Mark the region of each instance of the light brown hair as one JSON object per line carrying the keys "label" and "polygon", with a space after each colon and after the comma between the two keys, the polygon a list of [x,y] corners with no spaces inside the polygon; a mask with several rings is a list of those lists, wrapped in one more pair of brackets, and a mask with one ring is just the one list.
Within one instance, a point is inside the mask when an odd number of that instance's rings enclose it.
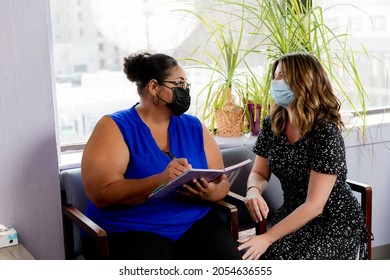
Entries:
{"label": "light brown hair", "polygon": [[[277,66],[281,63],[283,74],[283,78],[290,87],[296,97],[289,107],[295,118],[293,121],[296,127],[302,136],[312,130],[316,130],[325,123],[335,123],[341,131],[344,127],[339,110],[341,103],[335,94],[327,73],[319,60],[313,55],[306,53],[291,53],[281,57],[273,64],[272,71],[273,78]],[[285,128],[285,124],[288,119],[288,110],[276,104],[271,109],[270,117],[272,130],[276,135],[280,135]]]}

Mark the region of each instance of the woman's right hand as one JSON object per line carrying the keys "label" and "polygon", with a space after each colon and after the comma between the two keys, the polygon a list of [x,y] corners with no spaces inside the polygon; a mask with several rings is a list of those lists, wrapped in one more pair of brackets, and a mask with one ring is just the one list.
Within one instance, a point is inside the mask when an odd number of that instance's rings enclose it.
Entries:
{"label": "woman's right hand", "polygon": [[168,164],[165,170],[161,173],[163,183],[164,182],[168,182],[178,177],[191,168],[191,166],[188,162],[186,158],[175,158]]}
{"label": "woman's right hand", "polygon": [[251,188],[247,193],[245,200],[245,204],[252,218],[256,223],[263,220],[264,219],[266,219],[269,212],[269,210],[268,206],[266,202],[261,195],[259,189],[255,188]]}

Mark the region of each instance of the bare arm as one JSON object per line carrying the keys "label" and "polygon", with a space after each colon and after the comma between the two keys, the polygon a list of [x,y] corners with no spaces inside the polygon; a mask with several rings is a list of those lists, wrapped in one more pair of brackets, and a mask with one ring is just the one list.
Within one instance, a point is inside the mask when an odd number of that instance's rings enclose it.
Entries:
{"label": "bare arm", "polygon": [[251,172],[249,175],[247,183],[247,187],[255,186],[261,189],[262,193],[266,190],[271,174],[268,163],[268,159],[256,155],[254,164],[253,165]]}
{"label": "bare arm", "polygon": [[334,175],[319,173],[312,170],[310,176],[307,196],[305,202],[296,209],[289,215],[265,233],[272,243],[304,226],[304,225],[317,216],[322,213],[324,207],[328,199],[336,181],[338,175]]}
{"label": "bare arm", "polygon": [[110,117],[104,116],[97,124],[84,150],[81,165],[83,182],[87,195],[97,207],[122,206],[129,206],[136,205],[145,201],[153,190],[165,182],[176,177],[189,168],[187,161],[184,159],[176,159],[171,162],[164,172],[142,179],[125,179],[124,176],[126,170],[131,156],[118,127]]}
{"label": "bare arm", "polygon": [[289,234],[299,229],[321,213],[328,199],[336,181],[337,175],[324,174],[313,171],[311,171],[310,176],[307,196],[305,202],[296,209],[289,215],[271,228],[264,234],[248,238],[240,241],[242,243],[239,247],[239,251],[247,247],[248,249],[242,258],[246,259],[258,259],[262,253],[263,254],[272,243]]}
{"label": "bare arm", "polygon": [[266,202],[261,195],[268,187],[268,182],[270,178],[271,174],[268,163],[268,159],[259,156],[255,156],[255,161],[250,174],[249,174],[247,182],[247,187],[248,191],[246,196],[245,203],[251,216],[253,220],[257,222],[262,220],[268,216],[269,210],[268,206]]}

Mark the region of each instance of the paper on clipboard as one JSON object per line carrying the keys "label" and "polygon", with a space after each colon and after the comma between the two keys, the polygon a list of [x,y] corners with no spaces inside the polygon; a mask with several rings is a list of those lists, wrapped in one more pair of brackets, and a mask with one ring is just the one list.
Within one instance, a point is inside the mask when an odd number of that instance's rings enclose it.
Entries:
{"label": "paper on clipboard", "polygon": [[227,167],[223,169],[190,169],[179,177],[167,183],[162,185],[158,188],[152,192],[152,194],[148,197],[164,197],[170,193],[175,191],[179,188],[184,184],[189,184],[193,181],[191,180],[203,178],[208,182],[211,182],[221,175],[226,174],[231,185],[237,177],[242,167],[248,164],[253,160],[247,159],[237,164]]}

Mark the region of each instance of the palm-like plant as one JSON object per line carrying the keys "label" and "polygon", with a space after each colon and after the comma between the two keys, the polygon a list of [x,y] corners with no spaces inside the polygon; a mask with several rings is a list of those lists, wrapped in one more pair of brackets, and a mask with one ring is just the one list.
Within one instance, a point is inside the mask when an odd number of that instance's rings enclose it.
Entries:
{"label": "palm-like plant", "polygon": [[[363,54],[369,56],[362,45],[360,49],[352,48],[350,42],[353,38],[348,32],[340,33],[328,26],[324,18],[324,14],[332,9],[324,10],[312,0],[214,0],[211,5],[209,1],[204,9],[196,5],[187,10],[188,14],[195,16],[206,30],[208,37],[184,60],[193,63],[193,67],[206,69],[211,71],[210,79],[198,95],[197,106],[200,99],[205,97],[205,101],[202,105],[203,110],[201,114],[203,121],[209,124],[210,130],[215,130],[215,112],[231,103],[233,96],[239,101],[235,102],[244,108],[249,101],[260,104],[262,109],[261,120],[268,114],[268,110],[272,101],[269,95],[272,63],[282,55],[295,52],[307,52],[316,56],[323,64],[330,76],[339,97],[343,103],[347,102],[361,120],[365,128],[366,121],[366,103],[369,98],[361,81],[355,60],[357,54]],[[263,70],[261,74],[253,70],[259,67]]]}
{"label": "palm-like plant", "polygon": [[249,76],[246,82],[247,87],[246,90],[246,98],[244,102],[247,106],[247,111],[246,113],[248,122],[249,122],[252,135],[257,135],[263,119],[268,114],[270,105],[273,102],[269,94],[269,90],[271,82],[271,76],[266,75],[262,75],[254,70],[259,68],[250,67],[247,63],[246,65],[248,70]]}
{"label": "palm-like plant", "polygon": [[[369,56],[362,45],[360,50],[352,48],[349,42],[352,37],[348,32],[338,33],[327,25],[324,19],[324,10],[313,1],[293,0],[253,0],[240,3],[228,0],[218,0],[226,4],[240,6],[245,12],[246,24],[252,28],[257,35],[260,47],[250,51],[258,53],[264,62],[265,70],[262,85],[263,90],[269,91],[271,75],[271,63],[284,54],[296,52],[307,52],[316,56],[323,64],[330,76],[340,99],[347,102],[354,110],[356,115],[366,124],[366,103],[369,98],[361,81],[355,59],[357,53]],[[235,14],[237,18],[242,19],[241,15]]]}
{"label": "palm-like plant", "polygon": [[[202,47],[198,46],[191,54],[181,59],[193,64],[187,68],[201,68],[210,71],[210,79],[197,96],[197,106],[202,108],[201,116],[203,121],[207,123],[211,131],[217,131],[218,134],[224,136],[237,136],[242,134],[243,130],[243,125],[245,102],[245,88],[246,90],[245,78],[247,74],[245,71],[245,58],[250,52],[247,48],[243,48],[244,39],[246,46],[252,42],[255,36],[249,36],[245,33],[244,6],[236,6],[241,9],[233,11],[226,10],[220,5],[203,8],[194,4],[195,6],[187,11],[190,15],[194,16],[199,20],[206,31],[207,36],[205,40],[202,40]],[[223,126],[222,121],[226,123],[226,128],[234,131],[222,132]],[[236,13],[240,15],[237,18]]]}

